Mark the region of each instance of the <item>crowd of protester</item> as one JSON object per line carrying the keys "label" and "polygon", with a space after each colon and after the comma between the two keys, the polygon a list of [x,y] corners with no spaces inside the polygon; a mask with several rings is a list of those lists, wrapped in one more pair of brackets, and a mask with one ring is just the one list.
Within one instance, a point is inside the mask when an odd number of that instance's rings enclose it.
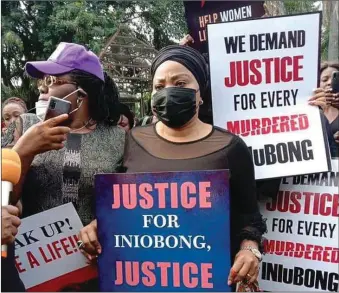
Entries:
{"label": "crowd of protester", "polygon": [[[4,122],[2,147],[11,147],[19,154],[22,162],[22,174],[19,184],[15,186],[10,205],[2,208],[2,244],[9,244],[9,254],[7,259],[2,261],[2,287],[4,291],[25,291],[14,264],[14,241],[20,222],[19,216],[26,217],[71,202],[74,206],[84,226],[79,233],[79,247],[88,259],[95,262],[101,248],[97,235],[97,225],[95,217],[94,184],[95,173],[182,171],[230,169],[231,219],[231,247],[233,263],[227,280],[230,285],[244,279],[251,283],[255,282],[258,276],[260,259],[253,251],[263,252],[262,236],[266,231],[266,224],[259,211],[257,201],[261,194],[276,196],[281,179],[255,181],[253,163],[247,147],[241,138],[225,130],[213,126],[210,105],[203,111],[199,111],[210,97],[208,65],[205,57],[187,44],[193,41],[189,36],[181,44],[166,47],[159,51],[151,66],[152,90],[151,112],[136,124],[134,115],[128,107],[121,103],[117,86],[103,70],[99,59],[95,54],[78,44],[61,43],[52,57],[57,60],[27,62],[25,69],[30,77],[39,79],[39,96],[36,106],[36,114],[28,113],[25,103],[20,98],[10,98],[3,103],[2,116]],[[320,71],[320,85],[308,102],[320,109],[333,157],[338,152],[339,138],[339,94],[333,92],[330,86],[333,71],[339,70],[339,64],[325,62]],[[47,102],[51,96],[67,100],[71,103],[71,112],[42,122],[47,107]],[[96,291],[98,283],[94,280],[86,289]],[[72,56],[78,56],[75,61]]]}

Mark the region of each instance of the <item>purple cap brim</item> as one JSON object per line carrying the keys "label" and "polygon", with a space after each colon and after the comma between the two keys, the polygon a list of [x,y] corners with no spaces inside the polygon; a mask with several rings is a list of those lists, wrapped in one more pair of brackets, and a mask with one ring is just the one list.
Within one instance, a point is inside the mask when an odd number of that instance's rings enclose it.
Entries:
{"label": "purple cap brim", "polygon": [[73,70],[73,68],[67,67],[51,61],[36,61],[34,62],[27,62],[25,66],[25,69],[28,75],[34,78],[37,78],[41,79],[46,75],[58,75],[67,73]]}

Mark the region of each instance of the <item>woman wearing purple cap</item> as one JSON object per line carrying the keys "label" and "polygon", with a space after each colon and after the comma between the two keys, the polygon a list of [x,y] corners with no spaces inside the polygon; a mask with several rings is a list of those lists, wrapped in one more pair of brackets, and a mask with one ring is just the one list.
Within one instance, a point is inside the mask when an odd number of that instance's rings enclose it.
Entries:
{"label": "woman wearing purple cap", "polygon": [[[22,163],[22,179],[14,191],[18,198],[21,193],[23,208],[23,218],[70,202],[74,205],[84,225],[89,224],[94,217],[94,173],[115,172],[123,156],[125,136],[125,131],[116,125],[120,117],[118,89],[112,80],[104,73],[98,57],[81,45],[69,43],[61,43],[47,61],[28,62],[25,69],[31,77],[40,79],[40,94],[36,107],[37,115],[25,114],[18,120],[16,129],[21,136],[14,147],[21,157]],[[71,111],[69,115],[64,115],[41,122],[38,116],[44,116],[48,101],[51,96],[71,101]]]}

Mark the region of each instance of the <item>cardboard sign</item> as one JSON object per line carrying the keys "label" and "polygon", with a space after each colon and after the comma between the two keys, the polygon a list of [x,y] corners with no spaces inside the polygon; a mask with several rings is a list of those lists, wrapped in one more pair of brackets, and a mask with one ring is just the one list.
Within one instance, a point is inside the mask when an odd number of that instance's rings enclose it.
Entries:
{"label": "cardboard sign", "polygon": [[96,175],[95,184],[97,203],[96,213],[97,215],[99,240],[102,246],[102,253],[98,258],[100,290],[105,292],[112,291],[124,292],[139,291],[146,292],[161,291],[177,292],[190,291],[216,291],[223,292],[230,291],[226,281],[231,267],[230,262],[229,193],[228,171],[205,171],[201,172],[178,172],[139,174],[114,174]]}
{"label": "cardboard sign", "polygon": [[260,285],[263,290],[270,291],[321,291],[338,292],[339,274],[339,191],[339,176],[338,161],[334,160],[332,164],[333,168],[332,172],[292,177],[283,179],[278,196],[274,201],[270,199],[261,204],[261,212],[267,220],[268,232],[264,237],[268,239],[265,243],[266,254],[261,265],[260,280]]}
{"label": "cardboard sign", "polygon": [[80,230],[83,226],[73,204],[69,203],[23,219],[15,241],[16,267],[25,286],[26,290],[33,292],[53,292],[63,290],[67,287],[82,283],[97,276],[97,272],[87,264],[84,257],[77,247],[77,236]]}
{"label": "cardboard sign", "polygon": [[308,105],[308,100],[312,95],[312,90],[317,87],[319,58],[320,12],[302,15],[260,19],[228,23],[214,24],[208,25],[209,49],[214,124],[241,136],[249,147],[254,162],[256,179],[263,179],[321,172],[326,172],[330,170],[330,160],[327,137],[325,142],[320,113],[317,107]]}
{"label": "cardboard sign", "polygon": [[260,17],[264,15],[263,1],[184,1],[185,13],[189,33],[194,40],[194,43],[190,45],[202,53],[207,53],[208,49],[206,28],[208,23],[230,22],[244,19],[248,19]]}

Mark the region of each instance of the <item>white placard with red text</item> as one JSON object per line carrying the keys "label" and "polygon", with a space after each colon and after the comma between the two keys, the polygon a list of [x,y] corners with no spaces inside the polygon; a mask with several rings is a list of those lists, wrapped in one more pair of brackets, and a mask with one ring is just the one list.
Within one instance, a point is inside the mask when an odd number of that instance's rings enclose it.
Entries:
{"label": "white placard with red text", "polygon": [[210,65],[214,124],[241,136],[248,146],[252,154],[254,162],[256,179],[260,179],[291,176],[296,175],[330,171],[330,164],[328,146],[328,142],[323,139],[324,135],[318,108],[307,103],[317,85],[319,57],[319,45],[320,13],[282,17],[266,18],[227,23],[208,24],[209,61]]}
{"label": "white placard with red text", "polygon": [[96,274],[90,269],[84,257],[77,247],[77,236],[80,230],[83,226],[79,217],[72,203],[70,203],[40,213],[23,219],[15,241],[16,266],[18,270],[25,287],[31,291],[57,291],[72,284],[90,279]]}
{"label": "white placard with red text", "polygon": [[270,200],[261,203],[261,212],[267,220],[268,232],[265,236],[265,246],[266,254],[264,255],[259,276],[259,282],[262,289],[266,291],[322,291],[339,292],[339,275],[339,183],[338,160],[332,160],[333,172],[283,178],[277,200]]}

